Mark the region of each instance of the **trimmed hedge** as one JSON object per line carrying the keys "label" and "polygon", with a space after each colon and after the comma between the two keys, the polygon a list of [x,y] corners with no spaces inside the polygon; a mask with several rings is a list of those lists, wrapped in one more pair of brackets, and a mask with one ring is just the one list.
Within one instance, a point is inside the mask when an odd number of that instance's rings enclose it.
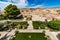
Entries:
{"label": "trimmed hedge", "polygon": [[41,29],[45,29],[46,25],[46,23],[45,22],[37,21],[33,21],[33,28],[35,29],[39,29],[40,26]]}
{"label": "trimmed hedge", "polygon": [[54,21],[49,21],[48,23],[48,27],[49,27],[55,30],[60,30],[60,21],[56,21],[58,20]]}

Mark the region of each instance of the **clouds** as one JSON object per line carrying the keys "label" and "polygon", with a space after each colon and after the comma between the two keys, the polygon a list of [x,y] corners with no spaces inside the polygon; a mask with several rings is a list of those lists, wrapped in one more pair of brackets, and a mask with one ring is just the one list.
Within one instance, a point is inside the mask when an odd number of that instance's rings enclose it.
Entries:
{"label": "clouds", "polygon": [[12,0],[12,3],[11,0],[0,0],[0,8],[3,9],[8,5],[11,4],[17,5],[19,8],[23,8],[27,6],[28,6],[28,4],[27,0]]}
{"label": "clouds", "polygon": [[0,8],[3,9],[8,5],[11,4],[17,5],[18,8],[33,8],[42,7],[43,6],[42,3],[44,1],[40,0],[36,1],[38,0],[0,0]]}
{"label": "clouds", "polygon": [[19,3],[16,5],[20,8],[23,8],[28,6],[28,4],[27,0],[19,0]]}
{"label": "clouds", "polygon": [[60,0],[0,0],[0,8],[3,9],[8,5],[11,4],[17,5],[18,8],[33,8],[44,7],[44,8],[51,7],[59,7],[60,5]]}
{"label": "clouds", "polygon": [[0,0],[0,9],[2,9],[3,10],[6,6],[10,4],[9,2],[5,3],[7,2],[1,2]]}
{"label": "clouds", "polygon": [[0,0],[0,1],[4,2],[8,2],[17,3],[20,1],[18,0]]}
{"label": "clouds", "polygon": [[43,8],[43,5],[37,5],[35,6],[31,6],[27,8]]}

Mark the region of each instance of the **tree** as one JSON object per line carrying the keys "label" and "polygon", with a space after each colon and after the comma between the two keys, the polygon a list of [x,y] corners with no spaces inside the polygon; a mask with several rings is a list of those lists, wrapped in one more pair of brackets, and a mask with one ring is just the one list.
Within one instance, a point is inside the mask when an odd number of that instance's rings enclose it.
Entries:
{"label": "tree", "polygon": [[4,12],[6,17],[11,18],[13,18],[20,14],[20,10],[18,9],[16,5],[11,5],[13,4],[8,5],[4,10],[6,11]]}

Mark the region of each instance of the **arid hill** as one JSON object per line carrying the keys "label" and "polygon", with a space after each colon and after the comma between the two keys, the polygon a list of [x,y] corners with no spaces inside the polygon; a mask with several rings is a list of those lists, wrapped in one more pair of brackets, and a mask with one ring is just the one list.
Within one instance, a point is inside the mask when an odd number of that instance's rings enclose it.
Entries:
{"label": "arid hill", "polygon": [[[53,19],[60,20],[60,8],[22,8],[24,9],[20,9],[21,14],[25,17],[32,17],[30,16],[34,17],[43,17],[41,18],[45,17],[47,19]],[[37,16],[35,16],[35,15],[36,15]]]}
{"label": "arid hill", "polygon": [[[40,17],[43,18],[50,20],[54,19],[55,20],[60,20],[60,8],[22,8],[24,9],[20,9],[20,11],[24,18],[25,17],[32,17],[33,19],[37,19],[35,18],[40,19]],[[0,14],[5,12],[3,11],[1,11]]]}

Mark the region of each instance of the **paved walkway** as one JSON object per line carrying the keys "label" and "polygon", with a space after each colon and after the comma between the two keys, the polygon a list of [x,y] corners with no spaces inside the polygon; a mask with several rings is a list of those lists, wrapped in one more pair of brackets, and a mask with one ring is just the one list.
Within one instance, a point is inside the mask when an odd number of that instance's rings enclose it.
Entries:
{"label": "paved walkway", "polygon": [[32,21],[28,21],[29,26],[28,27],[28,28],[26,29],[31,30],[33,29],[32,22]]}
{"label": "paved walkway", "polygon": [[53,32],[48,31],[50,30],[45,30],[45,34],[51,38],[51,40],[58,40],[58,38],[56,36],[57,34]]}
{"label": "paved walkway", "polygon": [[15,33],[16,29],[13,30],[9,32],[7,32],[7,33],[3,38],[3,40],[9,40],[13,35],[14,37]]}
{"label": "paved walkway", "polygon": [[25,32],[23,33],[28,32],[36,32],[39,33],[44,31],[42,30],[29,30],[23,29],[25,30],[22,29],[17,30],[20,32]]}
{"label": "paved walkway", "polygon": [[7,34],[7,38],[8,36],[7,40],[8,40],[12,37],[10,36],[14,36],[15,34],[16,29],[13,30]]}
{"label": "paved walkway", "polygon": [[4,37],[7,33],[8,32],[0,32],[0,35],[1,33],[0,39]]}

